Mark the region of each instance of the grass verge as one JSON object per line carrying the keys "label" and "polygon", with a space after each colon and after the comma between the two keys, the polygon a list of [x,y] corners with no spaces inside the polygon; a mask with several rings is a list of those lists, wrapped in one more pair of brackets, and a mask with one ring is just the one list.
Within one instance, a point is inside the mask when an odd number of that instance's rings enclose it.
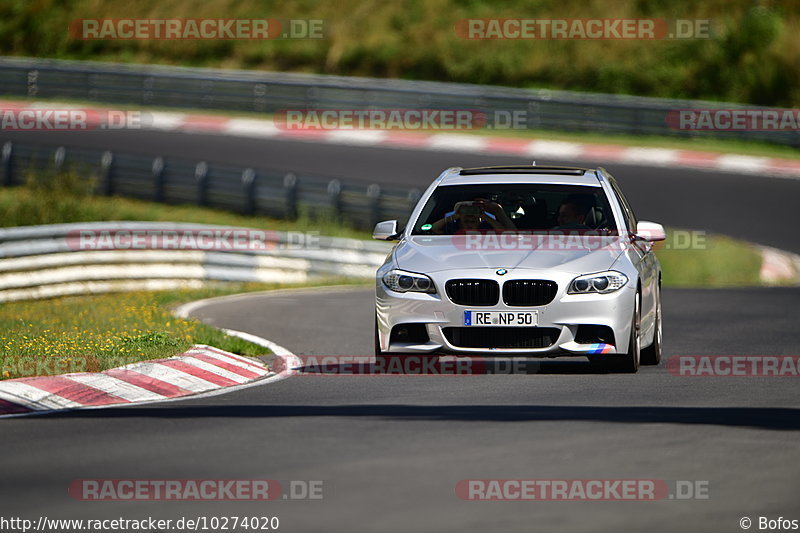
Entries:
{"label": "grass verge", "polygon": [[[284,288],[288,285],[251,283],[218,285],[199,290],[163,292],[137,292],[67,297],[45,300],[6,303],[0,309],[0,379],[6,379],[73,372],[96,372],[140,361],[169,357],[182,352],[194,344],[208,344],[236,354],[255,356],[270,353],[266,348],[225,334],[220,330],[192,319],[181,319],[173,315],[172,308],[181,303],[211,297],[250,291]],[[349,283],[353,280],[330,279],[318,281],[307,286]]]}
{"label": "grass verge", "polygon": [[312,218],[305,212],[301,212],[299,218],[293,221],[275,219],[262,216],[246,216],[218,209],[188,205],[169,205],[118,197],[95,196],[91,194],[92,184],[83,183],[76,172],[70,171],[54,177],[46,176],[28,177],[26,187],[0,188],[0,226],[6,227],[30,225],[113,220],[186,222],[282,231],[317,232],[323,235],[352,238],[369,238],[369,233],[352,228],[332,217],[326,216]]}
{"label": "grass verge", "polygon": [[662,267],[662,283],[664,287],[689,287],[712,288],[754,286],[761,285],[760,273],[762,258],[760,252],[751,244],[720,235],[706,235],[689,246],[684,236],[691,232],[667,229],[668,239],[656,245],[656,254]]}
{"label": "grass verge", "polygon": [[708,152],[788,159],[800,159],[800,150],[791,146],[749,141],[743,141],[735,139],[719,139],[704,137],[701,133],[692,137],[675,137],[648,135],[641,136],[599,132],[566,132],[543,130],[519,129],[482,129],[465,131],[465,133],[498,137],[608,145],[637,148],[656,148]]}

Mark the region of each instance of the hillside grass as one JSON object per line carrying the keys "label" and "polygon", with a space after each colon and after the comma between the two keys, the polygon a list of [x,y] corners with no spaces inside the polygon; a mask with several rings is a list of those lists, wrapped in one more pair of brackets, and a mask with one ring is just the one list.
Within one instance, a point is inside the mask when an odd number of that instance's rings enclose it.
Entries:
{"label": "hillside grass", "polygon": [[[112,0],[8,0],[0,4],[0,54],[25,56],[369,76],[576,90],[661,97],[694,98],[790,107],[800,104],[800,11],[793,0],[710,0],[695,2],[688,0],[512,0],[500,3],[487,0],[363,0],[268,2],[261,0],[141,0],[125,3]],[[80,18],[240,18],[323,19],[324,39],[182,41],[133,40],[80,41],[68,35],[69,22]],[[711,39],[658,40],[464,40],[456,34],[455,25],[464,18],[535,18],[539,19],[604,18],[634,19],[647,17],[669,19],[712,19]]]}

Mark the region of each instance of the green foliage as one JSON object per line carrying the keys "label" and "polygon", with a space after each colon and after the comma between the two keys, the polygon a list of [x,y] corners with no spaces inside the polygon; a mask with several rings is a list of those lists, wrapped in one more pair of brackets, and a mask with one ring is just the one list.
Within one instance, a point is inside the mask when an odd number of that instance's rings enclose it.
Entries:
{"label": "green foliage", "polygon": [[[288,2],[266,2],[259,0],[210,0],[200,3],[185,0],[143,0],[126,4],[110,0],[8,0],[0,4],[0,54],[306,72],[450,81],[732,101],[790,107],[800,104],[800,13],[793,0],[750,1],[628,0],[509,0],[503,3],[484,0],[342,0],[326,3],[303,0]],[[297,39],[218,41],[115,40],[83,41],[72,38],[67,30],[70,21],[82,18],[166,17],[321,19],[325,22],[324,39]],[[453,29],[464,18],[644,18],[711,20],[712,36],[707,39],[663,40],[542,41],[538,40],[462,40]]]}
{"label": "green foliage", "polygon": [[73,168],[62,171],[48,170],[44,171],[24,170],[25,187],[17,194],[0,194],[0,211],[3,215],[0,224],[5,226],[46,224],[62,221],[84,221],[102,219],[103,215],[102,209],[88,201],[93,192],[95,179]]}

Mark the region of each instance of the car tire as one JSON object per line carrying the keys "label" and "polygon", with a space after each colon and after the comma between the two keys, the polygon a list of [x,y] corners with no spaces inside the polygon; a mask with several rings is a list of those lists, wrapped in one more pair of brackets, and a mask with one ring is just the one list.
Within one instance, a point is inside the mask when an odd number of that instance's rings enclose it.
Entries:
{"label": "car tire", "polygon": [[374,356],[379,357],[384,356],[384,352],[381,350],[379,338],[378,324],[376,315],[374,326]]}
{"label": "car tire", "polygon": [[641,350],[641,365],[659,365],[662,355],[662,320],[661,297],[661,289],[659,283],[656,307],[656,313],[654,329],[654,337],[651,345]]}
{"label": "car tire", "polygon": [[640,294],[637,292],[635,299],[628,353],[609,356],[603,360],[606,371],[617,373],[636,373],[639,369],[641,358],[640,333],[641,319],[641,301]]}

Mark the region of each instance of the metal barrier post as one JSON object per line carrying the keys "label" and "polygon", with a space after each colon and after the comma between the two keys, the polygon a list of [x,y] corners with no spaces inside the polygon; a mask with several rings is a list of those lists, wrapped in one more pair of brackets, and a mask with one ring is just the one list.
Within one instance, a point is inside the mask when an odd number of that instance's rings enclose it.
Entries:
{"label": "metal barrier post", "polygon": [[105,196],[109,196],[113,195],[113,176],[112,171],[114,158],[112,151],[104,151],[101,157],[101,172],[103,187],[103,193]]}
{"label": "metal barrier post", "polygon": [[370,184],[367,189],[367,196],[369,200],[370,210],[370,226],[374,227],[377,223],[381,221],[381,189],[379,185],[375,184]]}
{"label": "metal barrier post", "polygon": [[256,211],[256,173],[252,168],[248,168],[243,171],[241,179],[242,183],[244,199],[244,213],[248,215],[254,215]]}
{"label": "metal barrier post", "polygon": [[13,183],[13,143],[9,141],[4,143],[2,149],[2,157],[3,179],[3,186],[11,186]]}
{"label": "metal barrier post", "polygon": [[341,195],[342,189],[341,182],[337,179],[333,179],[328,183],[327,191],[329,196],[331,212],[337,217],[341,217],[342,213],[342,199]]}
{"label": "metal barrier post", "polygon": [[154,183],[154,194],[153,198],[155,202],[164,202],[164,161],[162,157],[158,157],[154,159],[152,166],[152,171]]}
{"label": "metal barrier post", "polygon": [[62,171],[63,167],[66,157],[66,151],[65,147],[61,146],[55,150],[54,155],[54,167],[57,172]]}
{"label": "metal barrier post", "polygon": [[285,197],[285,215],[288,220],[295,220],[298,215],[298,204],[297,206],[298,187],[297,178],[293,172],[285,175],[283,184]]}
{"label": "metal barrier post", "polygon": [[196,192],[196,205],[203,206],[207,205],[207,197],[208,183],[207,181],[208,167],[207,163],[203,161],[198,163],[195,168]]}

